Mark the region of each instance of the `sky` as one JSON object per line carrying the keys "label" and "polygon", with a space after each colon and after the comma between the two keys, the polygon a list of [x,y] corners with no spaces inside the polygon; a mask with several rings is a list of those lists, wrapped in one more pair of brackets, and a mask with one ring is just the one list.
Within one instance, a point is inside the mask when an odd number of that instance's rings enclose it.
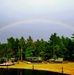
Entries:
{"label": "sky", "polygon": [[0,42],[2,42],[2,43],[7,41],[7,38],[13,37],[16,38],[21,38],[23,36],[26,40],[30,35],[33,39],[34,40],[41,39],[43,38],[45,40],[49,40],[49,39],[51,35],[51,34],[56,33],[58,33],[56,34],[60,36],[71,37],[72,35],[73,32],[74,34],[74,7],[73,9],[74,5],[74,0],[0,0]]}

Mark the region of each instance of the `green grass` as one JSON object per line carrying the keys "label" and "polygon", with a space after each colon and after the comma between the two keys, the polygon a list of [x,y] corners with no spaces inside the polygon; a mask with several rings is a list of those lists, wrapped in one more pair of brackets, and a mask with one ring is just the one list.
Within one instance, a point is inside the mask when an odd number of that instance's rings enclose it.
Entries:
{"label": "green grass", "polygon": [[[24,62],[19,62],[19,64],[11,65],[13,66],[8,66],[8,68],[20,68],[27,69],[32,69],[32,68],[34,64],[34,69],[41,70],[47,70],[49,71],[60,72],[61,74],[62,70],[62,66],[65,74],[66,73],[69,74],[74,75],[74,62],[62,63],[46,63],[48,64],[42,63],[40,63],[36,64],[38,63],[32,64],[33,63],[27,64]],[[6,66],[0,66],[0,68],[7,68]]]}

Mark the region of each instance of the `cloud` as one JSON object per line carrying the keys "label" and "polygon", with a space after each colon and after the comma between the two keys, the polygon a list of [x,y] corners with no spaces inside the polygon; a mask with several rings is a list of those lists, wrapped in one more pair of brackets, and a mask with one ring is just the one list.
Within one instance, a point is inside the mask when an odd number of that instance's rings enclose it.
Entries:
{"label": "cloud", "polygon": [[[0,0],[0,18],[1,16],[0,21],[0,28],[9,24],[13,23],[17,21],[20,21],[24,19],[35,18],[45,18],[57,20],[57,21],[69,24],[73,26],[74,26],[74,16],[73,18],[74,14],[74,9],[73,11],[74,4],[74,0]],[[48,33],[56,32],[58,28],[58,27],[57,25],[55,29],[55,27],[54,28],[53,30],[53,26],[50,26],[51,31],[47,31],[48,27],[46,25],[46,27],[44,26],[45,29],[44,30],[46,31],[44,35],[43,32],[44,33],[42,29],[44,27],[40,27],[40,28],[36,25],[38,24],[34,25],[36,26],[33,25],[32,24],[30,28],[33,28],[34,30],[33,29],[34,35],[31,31],[31,34],[29,30],[25,32],[28,32],[29,32],[28,35],[29,34],[33,35],[34,37],[35,32],[39,32],[34,29],[35,26],[37,29],[39,28],[41,30],[42,30],[39,35],[39,36],[36,37],[40,37],[43,33],[43,38],[44,37],[47,35],[49,35]],[[7,37],[9,36],[7,35],[12,36],[10,35],[15,33],[16,35],[19,31],[20,34],[18,27],[19,29],[20,25],[19,27],[16,26],[18,25],[12,27],[16,28],[15,29],[17,28],[18,29],[16,33],[12,30],[15,30],[11,27],[12,28],[7,30],[7,28],[5,32],[5,30],[1,32],[0,33],[1,33],[0,36],[3,37]],[[60,27],[58,31],[60,30],[62,31],[58,33],[60,34],[64,34],[64,32],[66,36],[66,33],[70,35],[71,33],[71,28],[70,30],[63,27],[62,26],[62,30]],[[24,30],[22,26],[21,25],[21,30],[22,29]],[[24,35],[24,34],[25,33],[21,32],[22,35]],[[27,27],[28,29],[29,27],[29,26],[28,24]],[[41,25],[40,22],[38,25]],[[27,35],[27,33],[26,33],[25,37]],[[3,39],[2,37],[3,41],[5,38]],[[17,35],[20,36],[21,36],[21,35]],[[55,26],[55,24],[53,25]],[[14,34],[13,36],[15,36]]]}

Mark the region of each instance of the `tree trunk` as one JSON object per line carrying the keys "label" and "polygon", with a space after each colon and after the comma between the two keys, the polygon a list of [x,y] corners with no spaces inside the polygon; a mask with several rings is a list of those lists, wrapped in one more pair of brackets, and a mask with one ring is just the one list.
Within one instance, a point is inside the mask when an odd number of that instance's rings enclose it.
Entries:
{"label": "tree trunk", "polygon": [[21,47],[21,62],[23,58],[22,55],[23,49]]}

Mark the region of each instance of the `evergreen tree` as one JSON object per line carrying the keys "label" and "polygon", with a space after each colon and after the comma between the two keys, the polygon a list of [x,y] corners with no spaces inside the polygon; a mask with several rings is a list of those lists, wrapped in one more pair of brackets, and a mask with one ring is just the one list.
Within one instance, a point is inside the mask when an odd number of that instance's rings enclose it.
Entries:
{"label": "evergreen tree", "polygon": [[19,41],[19,50],[21,62],[23,59],[23,52],[25,48],[25,40],[22,36]]}

